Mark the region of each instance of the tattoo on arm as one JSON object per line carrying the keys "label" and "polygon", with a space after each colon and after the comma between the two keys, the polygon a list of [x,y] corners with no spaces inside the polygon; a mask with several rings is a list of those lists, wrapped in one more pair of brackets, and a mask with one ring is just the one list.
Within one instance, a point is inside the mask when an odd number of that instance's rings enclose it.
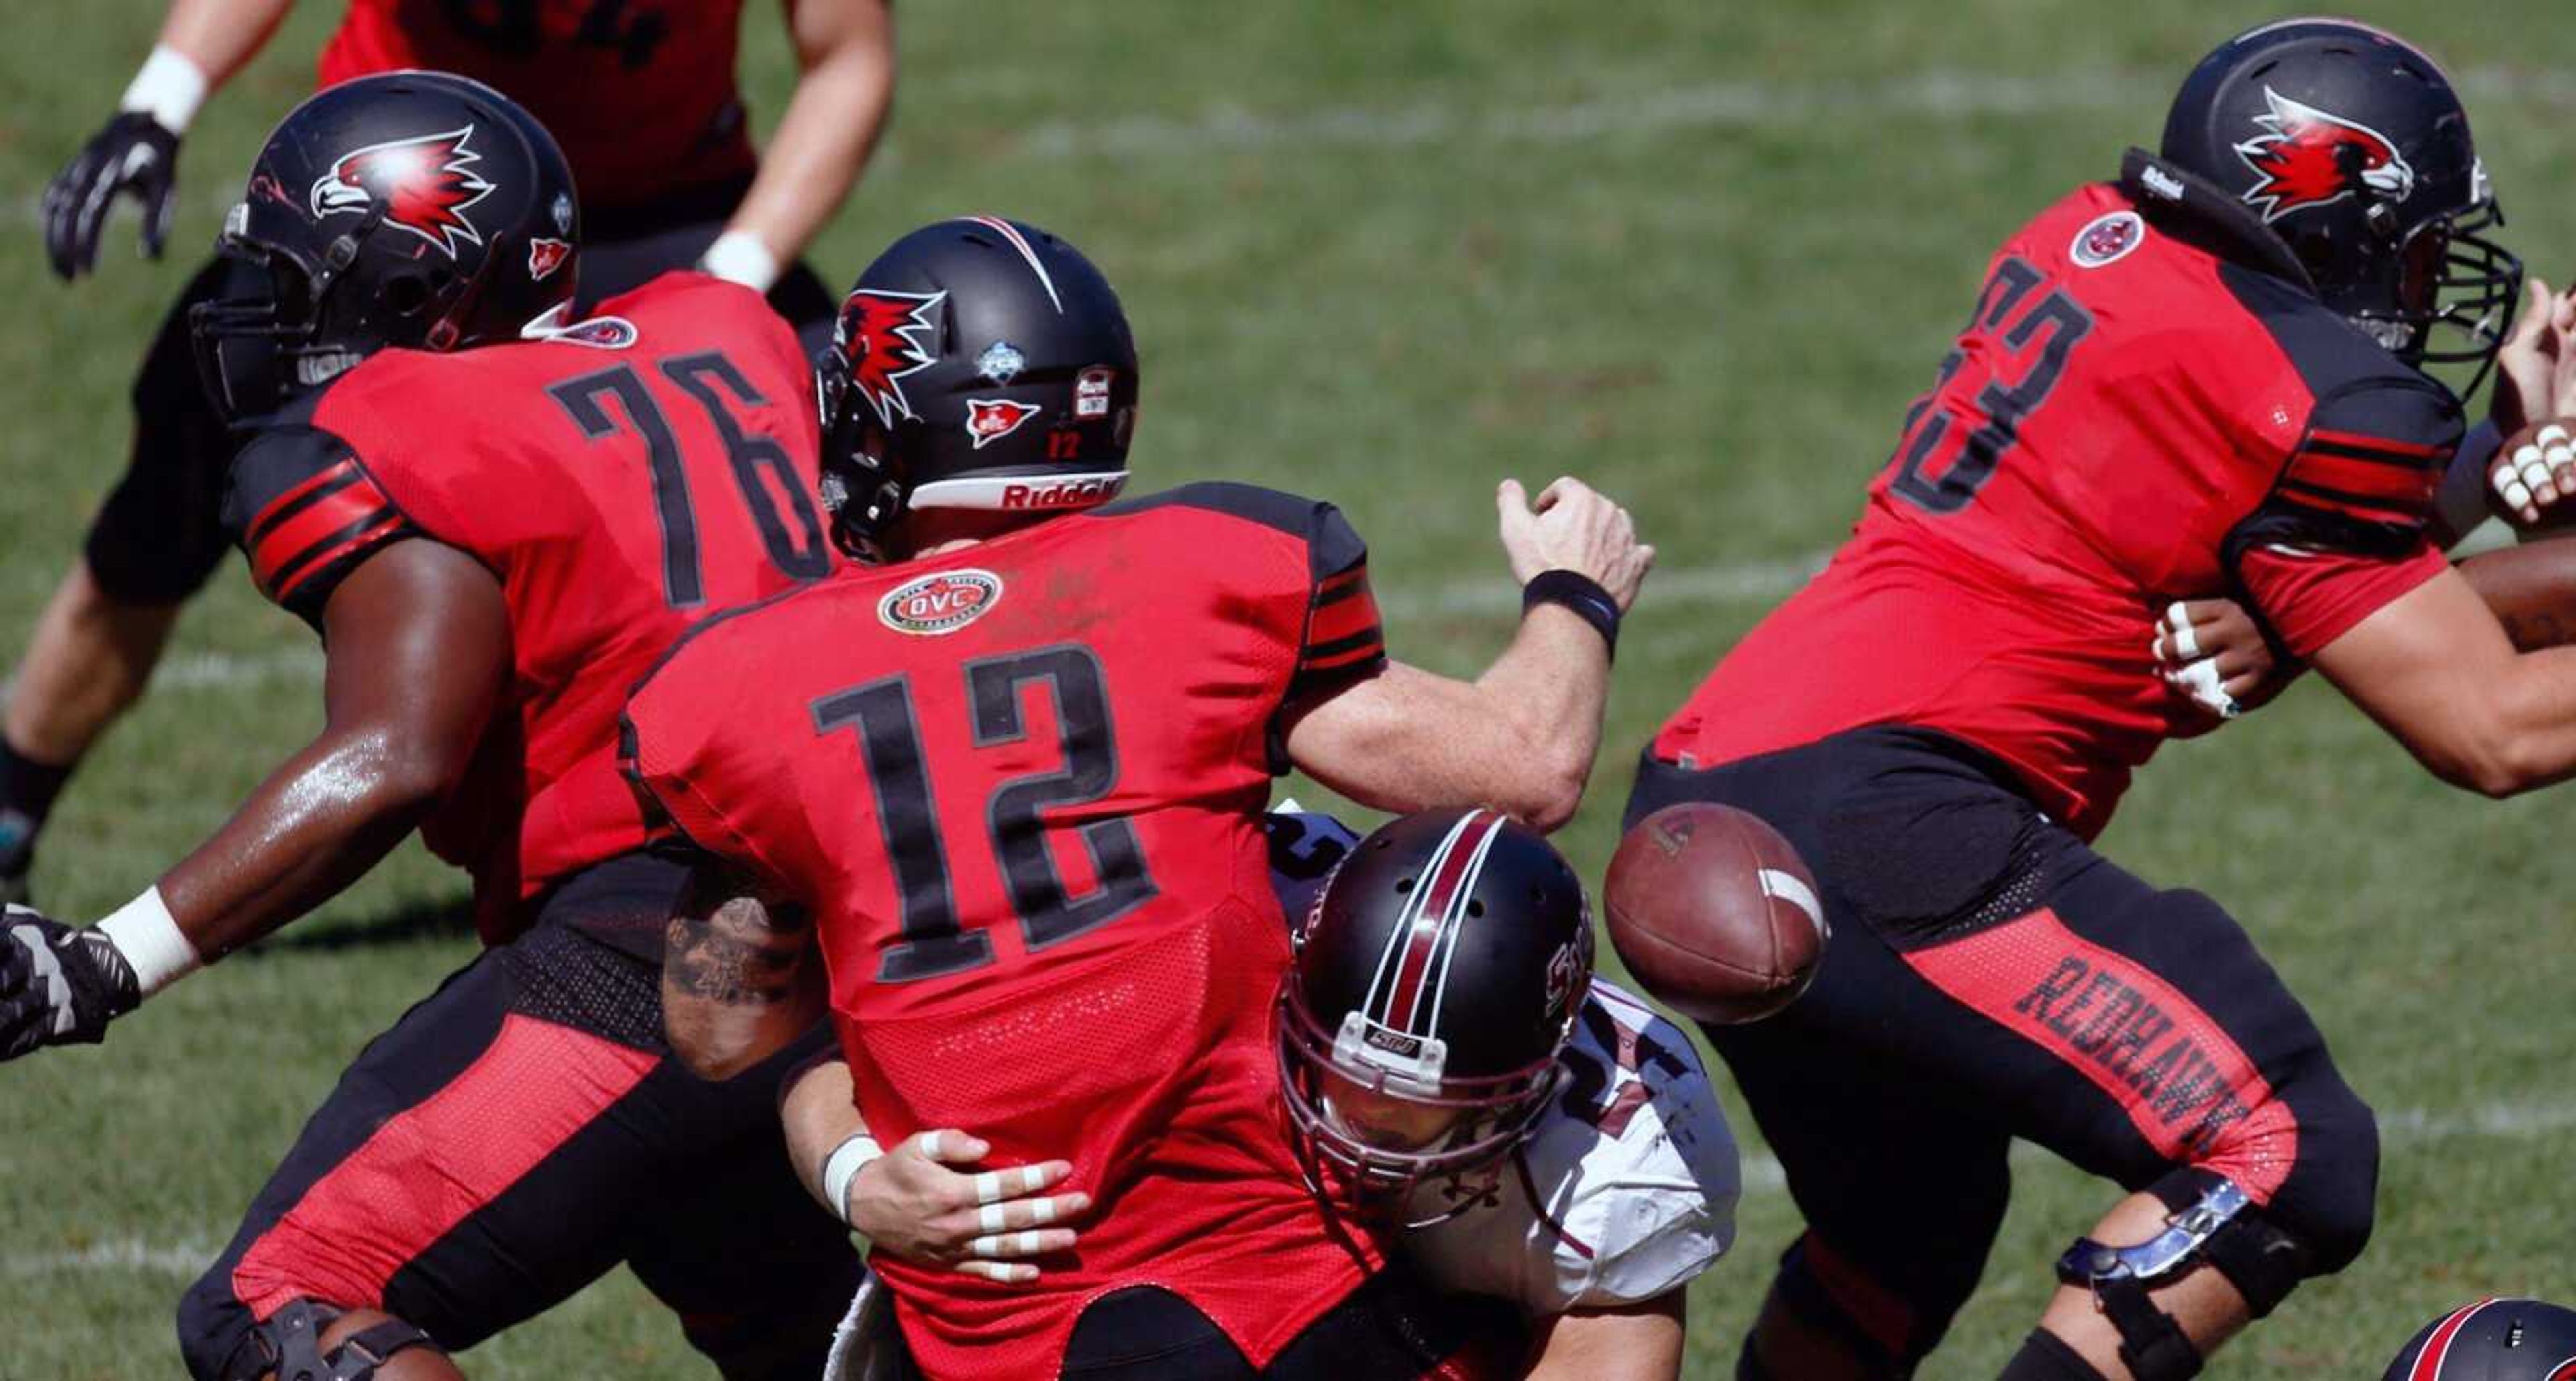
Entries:
{"label": "tattoo on arm", "polygon": [[673,987],[682,994],[726,1006],[749,1007],[776,1006],[791,1001],[811,936],[811,915],[799,905],[766,902],[754,896],[738,895],[724,900],[703,916],[691,906],[668,922],[666,976]]}

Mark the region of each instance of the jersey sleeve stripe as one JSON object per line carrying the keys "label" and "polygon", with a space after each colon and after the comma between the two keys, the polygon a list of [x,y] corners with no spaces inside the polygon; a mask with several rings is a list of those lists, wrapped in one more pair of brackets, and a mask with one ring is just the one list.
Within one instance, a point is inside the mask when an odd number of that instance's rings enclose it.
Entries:
{"label": "jersey sleeve stripe", "polygon": [[1318,607],[1312,615],[1306,637],[1306,644],[1310,650],[1365,634],[1375,634],[1381,625],[1373,599],[1361,598],[1343,600]]}
{"label": "jersey sleeve stripe", "polygon": [[2447,459],[2450,447],[2400,441],[2375,435],[2319,429],[2309,432],[2311,442],[2322,442],[2333,448],[2350,448],[2348,452],[2369,452],[2416,459],[2437,464]]}
{"label": "jersey sleeve stripe", "polygon": [[341,564],[392,537],[401,535],[406,526],[401,515],[387,508],[377,512],[324,539],[290,562],[271,588],[273,598],[282,605],[293,606],[304,587],[314,577]]}
{"label": "jersey sleeve stripe", "polygon": [[244,539],[246,545],[257,548],[278,525],[293,518],[314,504],[359,482],[363,477],[353,462],[344,459],[292,487],[273,501],[253,522]]}
{"label": "jersey sleeve stripe", "polygon": [[2327,510],[2365,522],[2411,526],[2422,524],[2426,515],[2420,506],[2391,505],[2372,499],[2294,482],[2285,485],[2284,490],[2293,502]]}
{"label": "jersey sleeve stripe", "polygon": [[1370,639],[1363,645],[1354,646],[1349,651],[1327,656],[1311,656],[1299,664],[1297,675],[1302,679],[1316,673],[1330,672],[1358,666],[1383,659],[1385,652],[1382,640]]}
{"label": "jersey sleeve stripe", "polygon": [[2293,460],[2284,477],[2288,483],[2339,492],[2359,497],[2420,506],[2429,502],[2440,484],[2440,474],[2428,469],[2401,469],[2382,464],[2304,453]]}
{"label": "jersey sleeve stripe", "polygon": [[371,486],[362,487],[345,486],[308,504],[298,513],[276,524],[249,546],[255,574],[263,587],[274,590],[286,583],[290,573],[333,542],[395,513],[390,504]]}

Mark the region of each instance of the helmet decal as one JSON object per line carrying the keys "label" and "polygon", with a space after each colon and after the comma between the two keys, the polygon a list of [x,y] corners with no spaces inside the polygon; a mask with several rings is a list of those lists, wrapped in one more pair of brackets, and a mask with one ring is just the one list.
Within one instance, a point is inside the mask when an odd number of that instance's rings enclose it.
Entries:
{"label": "helmet decal", "polygon": [[1033,248],[1017,227],[1002,218],[986,215],[976,215],[960,219],[989,228],[1003,237],[1018,253],[1042,284],[1058,314],[1063,314],[1064,307],[1051,277]]}
{"label": "helmet decal", "polygon": [[528,270],[532,279],[541,281],[557,270],[570,255],[571,247],[568,241],[541,236],[531,238],[529,244]]}
{"label": "helmet decal", "polygon": [[2269,112],[2254,119],[2266,132],[2233,146],[2237,154],[2259,179],[2243,193],[2242,200],[2259,211],[2267,224],[2300,209],[2330,204],[2362,192],[2390,201],[2404,201],[2414,190],[2415,174],[2389,139],[2373,129],[2282,96],[2267,85],[2263,90]]}
{"label": "helmet decal", "polygon": [[469,125],[453,131],[374,144],[343,155],[310,188],[309,205],[316,219],[339,213],[359,213],[381,200],[385,205],[384,223],[412,233],[456,259],[460,240],[480,245],[484,235],[463,213],[492,193],[494,187],[470,168],[482,158],[467,146],[475,126]]}
{"label": "helmet decal", "polygon": [[918,417],[901,389],[900,380],[937,362],[927,338],[937,327],[932,313],[947,297],[945,290],[923,295],[862,288],[849,294],[836,323],[834,347],[847,366],[852,385],[875,412],[881,424],[890,428],[898,416],[909,419]]}
{"label": "helmet decal", "polygon": [[1039,406],[1006,399],[974,399],[967,399],[966,429],[972,440],[974,449],[980,451],[990,442],[1009,435],[1044,410]]}

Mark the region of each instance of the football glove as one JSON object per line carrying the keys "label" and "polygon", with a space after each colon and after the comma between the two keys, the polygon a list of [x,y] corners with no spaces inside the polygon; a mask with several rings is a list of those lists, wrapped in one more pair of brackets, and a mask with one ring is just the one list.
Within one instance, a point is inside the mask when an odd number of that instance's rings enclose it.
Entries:
{"label": "football glove", "polygon": [[26,907],[10,906],[0,916],[0,1062],[16,1058],[45,1045],[101,1042],[107,1023],[140,1005],[139,987],[133,970],[111,940],[98,930],[73,928]]}
{"label": "football glove", "polygon": [[140,242],[145,253],[156,259],[162,255],[175,204],[175,167],[180,137],[143,111],[123,111],[112,118],[46,188],[41,210],[48,255],[55,273],[68,282],[93,269],[107,213],[120,193],[130,193],[141,202],[144,216]]}

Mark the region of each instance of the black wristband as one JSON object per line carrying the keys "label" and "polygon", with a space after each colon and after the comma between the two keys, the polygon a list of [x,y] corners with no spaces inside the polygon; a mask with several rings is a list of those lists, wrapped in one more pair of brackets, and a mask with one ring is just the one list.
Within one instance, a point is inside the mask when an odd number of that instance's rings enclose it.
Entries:
{"label": "black wristband", "polygon": [[1551,569],[1541,573],[1526,584],[1523,593],[1523,614],[1541,604],[1557,604],[1574,612],[1602,636],[1614,656],[1621,613],[1615,600],[1604,586],[1581,573],[1565,569]]}

